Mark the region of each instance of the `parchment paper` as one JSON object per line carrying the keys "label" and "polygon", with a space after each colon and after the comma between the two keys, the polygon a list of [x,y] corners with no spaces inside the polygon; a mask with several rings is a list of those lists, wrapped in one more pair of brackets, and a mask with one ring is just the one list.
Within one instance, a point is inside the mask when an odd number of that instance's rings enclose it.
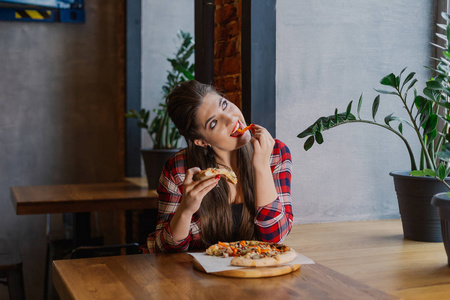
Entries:
{"label": "parchment paper", "polygon": [[[187,254],[189,254],[192,256],[200,263],[207,273],[223,271],[227,270],[231,270],[243,267],[231,266],[230,262],[233,257],[225,258],[220,257],[216,257],[208,255],[204,252],[191,252]],[[291,262],[285,264],[285,265],[304,264],[314,264],[314,261],[299,253],[297,253],[297,257]]]}

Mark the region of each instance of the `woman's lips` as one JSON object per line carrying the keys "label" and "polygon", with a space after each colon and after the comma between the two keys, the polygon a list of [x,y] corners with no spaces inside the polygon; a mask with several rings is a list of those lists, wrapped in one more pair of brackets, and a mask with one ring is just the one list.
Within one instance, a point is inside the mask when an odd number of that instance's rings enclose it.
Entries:
{"label": "woman's lips", "polygon": [[242,133],[237,130],[241,128],[241,126],[242,126],[240,121],[238,120],[235,125],[231,134],[229,135],[232,137],[239,137],[243,135],[243,133]]}

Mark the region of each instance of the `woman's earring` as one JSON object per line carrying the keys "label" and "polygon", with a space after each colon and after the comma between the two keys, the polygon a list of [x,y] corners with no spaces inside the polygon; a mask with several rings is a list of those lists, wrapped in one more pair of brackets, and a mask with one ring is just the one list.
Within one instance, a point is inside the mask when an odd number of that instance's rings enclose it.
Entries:
{"label": "woman's earring", "polygon": [[209,145],[207,145],[206,150],[206,155],[208,159],[213,160],[214,160],[214,152],[211,146]]}

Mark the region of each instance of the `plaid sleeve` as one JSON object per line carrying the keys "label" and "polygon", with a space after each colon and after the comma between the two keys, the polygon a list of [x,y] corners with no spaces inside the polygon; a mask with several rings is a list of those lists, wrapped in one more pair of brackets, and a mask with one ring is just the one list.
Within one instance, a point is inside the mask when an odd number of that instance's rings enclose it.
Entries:
{"label": "plaid sleeve", "polygon": [[160,252],[176,252],[187,251],[191,246],[194,247],[198,245],[200,238],[198,218],[194,215],[190,228],[190,233],[183,241],[174,242],[170,229],[170,222],[181,202],[183,191],[183,183],[186,171],[185,164],[185,154],[179,152],[166,163],[161,175],[158,190],[159,197],[158,212],[156,230],[147,237],[147,249],[149,253]]}
{"label": "plaid sleeve", "polygon": [[291,201],[291,192],[290,188],[291,176],[291,168],[292,164],[290,152],[287,146],[277,139],[271,157],[271,167],[274,181],[278,196],[273,202],[263,207],[259,207],[257,211],[256,224],[262,241],[281,243],[291,230],[293,222],[293,217]]}

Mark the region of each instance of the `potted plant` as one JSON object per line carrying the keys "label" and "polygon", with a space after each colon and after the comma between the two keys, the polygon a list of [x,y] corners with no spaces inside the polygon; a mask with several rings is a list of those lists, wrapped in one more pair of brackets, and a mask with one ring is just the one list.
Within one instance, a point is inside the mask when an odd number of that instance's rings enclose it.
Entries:
{"label": "potted plant", "polygon": [[[322,132],[344,124],[357,123],[365,123],[383,128],[397,135],[405,144],[410,160],[410,170],[403,172],[391,172],[389,175],[393,176],[399,202],[399,206],[405,238],[423,241],[438,242],[442,241],[440,222],[436,208],[431,205],[430,201],[433,195],[447,190],[448,186],[446,182],[450,170],[448,162],[450,145],[449,140],[450,104],[448,100],[450,93],[449,81],[450,77],[450,48],[447,41],[450,36],[450,25],[437,24],[446,31],[446,35],[436,34],[439,38],[445,40],[445,47],[434,44],[433,45],[443,50],[443,57],[436,59],[438,63],[437,68],[429,68],[435,72],[436,76],[427,81],[422,95],[419,95],[414,87],[417,82],[414,71],[403,77],[404,68],[399,75],[390,74],[382,78],[380,82],[386,89],[375,89],[379,93],[375,98],[371,107],[372,119],[364,119],[359,115],[362,107],[363,97],[359,98],[356,109],[356,115],[352,113],[352,100],[348,105],[345,112],[340,112],[336,109],[333,115],[321,117],[297,136],[301,138],[307,138],[304,144],[304,150],[309,150],[315,143],[322,144],[323,140]],[[376,121],[376,116],[380,101],[380,94],[397,96],[409,116],[405,118],[396,117],[393,113],[386,116],[383,123]],[[419,165],[407,139],[402,133],[405,127],[412,129],[420,144]],[[442,17],[449,23],[450,15],[443,12]],[[411,91],[414,91],[413,97],[409,97]]]}
{"label": "potted plant", "polygon": [[184,81],[194,79],[194,64],[189,60],[194,52],[194,41],[190,34],[180,31],[176,34],[180,44],[173,58],[167,58],[171,65],[171,69],[167,71],[167,81],[162,87],[164,101],[158,104],[158,108],[153,110],[153,119],[149,110],[142,108],[139,112],[133,109],[126,113],[125,117],[137,119],[137,126],[147,131],[153,144],[153,148],[145,148],[141,149],[141,154],[144,162],[148,183],[149,189],[157,189],[159,178],[164,164],[170,157],[178,151],[181,137],[177,129],[170,119],[167,112],[165,100],[175,86]]}

